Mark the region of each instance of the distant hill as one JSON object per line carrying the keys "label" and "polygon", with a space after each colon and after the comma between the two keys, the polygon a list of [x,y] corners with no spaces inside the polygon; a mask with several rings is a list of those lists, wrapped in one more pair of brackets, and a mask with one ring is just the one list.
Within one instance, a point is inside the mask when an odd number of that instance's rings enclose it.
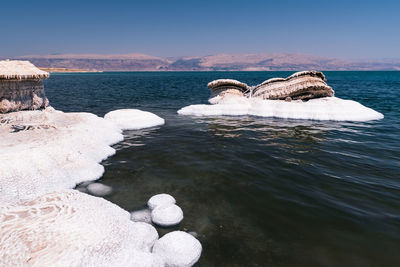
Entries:
{"label": "distant hill", "polygon": [[68,54],[46,55],[30,55],[14,58],[28,60],[37,66],[42,68],[63,69],[80,69],[98,71],[221,71],[225,70],[240,71],[265,71],[288,70],[292,71],[305,70],[400,70],[400,60],[390,59],[392,60],[343,60],[339,59],[318,57],[310,55],[298,54],[272,53],[265,53],[261,54],[221,54],[199,57],[185,57],[170,59],[141,54],[123,54],[111,55],[89,54]]}

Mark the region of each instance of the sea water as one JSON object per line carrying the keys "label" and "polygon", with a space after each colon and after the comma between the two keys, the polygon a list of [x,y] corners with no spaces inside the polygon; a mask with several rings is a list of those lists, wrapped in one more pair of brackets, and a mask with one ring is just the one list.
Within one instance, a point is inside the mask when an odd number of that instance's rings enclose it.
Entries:
{"label": "sea water", "polygon": [[[165,119],[165,125],[149,129],[124,131],[125,140],[113,146],[118,152],[103,162],[105,173],[100,182],[113,188],[113,192],[107,199],[129,211],[142,209],[153,194],[166,193],[173,195],[184,212],[184,220],[173,230],[194,231],[204,247],[198,266],[397,266],[400,261],[400,127],[400,72],[324,72],[337,97],[354,100],[383,114],[385,119],[365,122],[343,122],[298,120],[245,116],[225,116],[203,117],[178,115],[177,110],[192,104],[206,104],[209,96],[208,82],[221,78],[232,78],[254,86],[271,77],[286,77],[293,72],[131,72],[115,73],[53,74],[45,83],[46,93],[53,107],[63,111],[86,111],[102,116],[113,109],[134,108],[152,112]],[[160,236],[171,230],[158,228]]]}

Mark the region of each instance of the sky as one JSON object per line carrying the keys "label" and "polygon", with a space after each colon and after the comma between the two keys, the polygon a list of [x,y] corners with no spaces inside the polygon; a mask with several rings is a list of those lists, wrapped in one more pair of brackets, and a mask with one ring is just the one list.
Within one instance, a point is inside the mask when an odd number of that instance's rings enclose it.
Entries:
{"label": "sky", "polygon": [[0,38],[0,57],[12,57],[33,54],[75,53],[80,54],[94,53],[109,54],[142,53],[161,57],[202,56],[223,53],[299,53],[325,57],[349,59],[375,59],[400,58],[400,1],[381,0],[377,1],[324,1],[290,1],[286,0],[266,1],[236,1],[214,0],[190,1],[170,0],[156,1],[152,0],[134,1],[86,1],[64,0],[42,1],[18,1],[4,0],[0,6],[0,23],[2,31]]}

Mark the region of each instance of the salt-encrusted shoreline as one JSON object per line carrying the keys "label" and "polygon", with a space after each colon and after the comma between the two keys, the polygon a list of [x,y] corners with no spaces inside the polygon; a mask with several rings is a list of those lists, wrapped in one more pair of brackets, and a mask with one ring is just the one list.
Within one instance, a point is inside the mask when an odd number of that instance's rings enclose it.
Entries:
{"label": "salt-encrusted shoreline", "polygon": [[[102,118],[90,113],[65,113],[49,107],[41,79],[50,77],[48,73],[40,70],[27,61],[7,61],[0,61],[0,245],[1,265],[8,266],[180,266],[191,266],[199,259],[202,248],[200,242],[188,233],[175,231],[159,239],[157,231],[151,224],[144,222],[134,222],[128,212],[102,198],[88,195],[72,188],[84,181],[87,186],[86,190],[97,196],[104,196],[112,192],[112,188],[98,183],[88,183],[101,177],[105,168],[99,163],[116,152],[111,145],[123,140],[122,129],[140,129],[164,124],[165,120],[152,113],[134,109],[116,110],[108,113]],[[164,226],[177,225],[183,218],[183,212],[177,205],[161,206],[152,218],[153,222]]]}
{"label": "salt-encrusted shoreline", "polygon": [[105,119],[89,113],[66,113],[48,108],[44,110],[14,112],[0,115],[0,133],[2,140],[0,147],[0,201],[15,202],[29,200],[51,191],[69,188],[73,188],[79,183],[90,180],[96,180],[102,176],[105,168],[99,163],[116,152],[111,145],[123,140],[122,130],[126,128],[134,128],[138,129],[165,124],[163,119],[151,113],[137,110],[119,110],[120,117],[127,113],[136,115],[125,118],[127,124],[122,126],[111,119]]}
{"label": "salt-encrusted shoreline", "polygon": [[[133,222],[128,212],[102,198],[88,195],[72,189],[80,182],[99,179],[104,171],[101,161],[115,153],[111,145],[123,140],[122,129],[140,129],[164,124],[164,120],[154,114],[138,110],[119,110],[108,113],[105,119],[89,113],[65,113],[49,107],[43,110],[13,112],[0,115],[0,135],[2,139],[0,146],[0,257],[6,266],[142,266],[191,266],[199,259],[201,251],[201,244],[189,234],[183,232],[169,233],[179,238],[160,238],[153,225],[143,222]],[[158,244],[157,250],[153,251],[154,244]]]}

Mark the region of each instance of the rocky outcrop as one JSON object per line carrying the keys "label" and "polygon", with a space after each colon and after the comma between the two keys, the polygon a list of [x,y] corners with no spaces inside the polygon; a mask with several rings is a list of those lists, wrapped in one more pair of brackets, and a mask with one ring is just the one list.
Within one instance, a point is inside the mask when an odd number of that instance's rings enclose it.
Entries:
{"label": "rocky outcrop", "polygon": [[210,103],[217,102],[222,98],[226,97],[227,96],[244,96],[249,90],[249,86],[246,84],[236,80],[230,79],[218,79],[208,83],[208,87],[210,88],[211,92]]}
{"label": "rocky outcrop", "polygon": [[334,95],[334,92],[331,87],[326,84],[326,78],[322,72],[312,71],[305,71],[301,72],[298,72],[286,78],[271,78],[254,87],[250,87],[246,84],[238,81],[237,80],[225,79],[216,80],[209,83],[208,86],[211,90],[211,97],[209,101],[213,104],[218,103],[224,98],[230,96],[241,96],[264,99],[279,100],[279,99],[288,101],[295,100],[304,100],[322,97],[329,97]]}
{"label": "rocky outcrop", "polygon": [[5,60],[0,62],[0,113],[4,113],[23,110],[34,110],[44,108],[48,106],[49,102],[45,95],[42,79],[50,77],[48,73],[40,70],[28,61],[13,61]]}
{"label": "rocky outcrop", "polygon": [[331,87],[326,84],[326,78],[322,72],[310,71],[304,71],[295,73],[287,78],[275,78],[269,79],[258,85],[252,90],[252,97],[267,99],[287,99],[285,100],[309,99],[323,97],[329,97],[334,95],[334,92]]}

